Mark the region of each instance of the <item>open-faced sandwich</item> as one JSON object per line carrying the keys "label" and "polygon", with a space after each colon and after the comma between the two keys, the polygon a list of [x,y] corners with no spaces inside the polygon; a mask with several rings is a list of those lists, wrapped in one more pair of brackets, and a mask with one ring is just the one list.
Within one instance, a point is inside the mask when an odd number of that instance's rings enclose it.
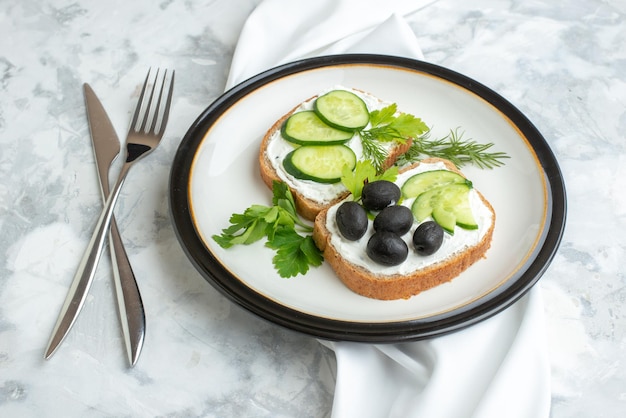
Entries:
{"label": "open-faced sandwich", "polygon": [[403,169],[394,182],[380,180],[365,184],[359,200],[351,195],[321,211],[315,219],[313,238],[325,259],[347,287],[359,294],[372,298],[388,300],[406,298],[453,279],[485,255],[491,244],[495,221],[495,213],[491,205],[449,161],[440,159],[427,159]]}
{"label": "open-faced sandwich", "polygon": [[293,193],[298,213],[310,221],[323,209],[345,197],[349,193],[340,180],[344,168],[354,169],[357,161],[365,158],[374,159],[378,169],[382,171],[392,166],[400,155],[408,150],[415,136],[422,134],[429,129],[422,121],[407,114],[399,131],[393,133],[386,125],[381,127],[388,115],[378,113],[383,109],[392,109],[392,115],[398,113],[394,105],[359,90],[337,87],[301,103],[273,124],[264,136],[259,151],[260,174],[266,185],[271,188],[274,180],[285,182]]}

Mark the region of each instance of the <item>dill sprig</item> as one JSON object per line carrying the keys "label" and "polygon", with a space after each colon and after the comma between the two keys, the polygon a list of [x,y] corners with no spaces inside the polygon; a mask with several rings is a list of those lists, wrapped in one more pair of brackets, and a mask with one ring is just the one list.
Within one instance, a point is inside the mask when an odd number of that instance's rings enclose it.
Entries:
{"label": "dill sprig", "polygon": [[505,152],[491,152],[487,151],[495,144],[491,143],[479,143],[471,139],[463,139],[463,132],[459,132],[458,128],[455,130],[450,130],[449,134],[442,138],[436,139],[430,139],[430,132],[428,132],[414,141],[408,151],[398,159],[397,164],[400,165],[417,161],[426,157],[436,157],[446,159],[450,161],[458,167],[468,164],[473,164],[482,169],[492,169],[504,165],[503,159],[510,158]]}
{"label": "dill sprig", "polygon": [[370,160],[378,173],[384,171],[384,164],[388,157],[388,152],[382,144],[381,142],[377,141],[375,136],[374,136],[368,131],[359,131],[362,146],[364,159]]}

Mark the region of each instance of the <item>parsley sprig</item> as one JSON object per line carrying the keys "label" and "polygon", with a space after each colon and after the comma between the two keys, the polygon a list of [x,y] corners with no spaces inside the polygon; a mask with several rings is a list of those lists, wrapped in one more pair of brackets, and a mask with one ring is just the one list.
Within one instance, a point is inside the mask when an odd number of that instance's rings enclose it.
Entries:
{"label": "parsley sprig", "polygon": [[357,162],[354,170],[350,170],[347,166],[343,169],[342,174],[341,181],[346,188],[351,194],[354,201],[358,201],[361,197],[363,188],[366,183],[381,180],[385,180],[393,182],[396,180],[399,170],[397,166],[393,166],[386,170],[382,173],[378,173],[373,161],[369,160],[362,160]]}
{"label": "parsley sprig", "polygon": [[310,266],[320,266],[323,261],[322,255],[311,237],[312,227],[301,220],[297,214],[293,197],[287,185],[274,180],[272,206],[267,206],[255,204],[246,209],[242,214],[233,214],[230,219],[231,225],[223,230],[221,235],[215,235],[211,237],[223,248],[228,248],[240,244],[248,245],[267,237],[266,247],[273,249],[276,253],[272,260],[275,267],[281,277],[286,278],[307,273]]}

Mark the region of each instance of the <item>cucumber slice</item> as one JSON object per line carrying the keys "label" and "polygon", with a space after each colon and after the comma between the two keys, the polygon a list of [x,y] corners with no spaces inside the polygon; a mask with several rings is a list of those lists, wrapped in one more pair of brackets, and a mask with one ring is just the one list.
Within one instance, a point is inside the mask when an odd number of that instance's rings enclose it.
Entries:
{"label": "cucumber slice", "polygon": [[300,145],[328,145],[341,144],[350,140],[354,134],[343,130],[336,129],[328,125],[321,120],[314,111],[302,111],[291,115],[283,124],[281,128],[281,134],[284,139],[290,142]]}
{"label": "cucumber slice", "polygon": [[460,202],[455,207],[456,220],[456,224],[461,228],[471,230],[478,229],[478,225],[473,215],[470,204],[468,194],[468,197]]}
{"label": "cucumber slice", "polygon": [[442,207],[434,207],[432,213],[432,217],[434,221],[442,227],[442,229],[450,234],[454,234],[454,229],[456,225],[456,217],[453,212],[449,211]]}
{"label": "cucumber slice", "polygon": [[471,182],[461,175],[455,172],[447,170],[434,170],[416,174],[408,179],[401,188],[404,198],[413,198],[418,196],[422,193],[432,188],[438,187],[449,184],[467,184],[471,186]]}
{"label": "cucumber slice", "polygon": [[477,229],[478,227],[474,219],[469,201],[469,193],[472,187],[465,183],[460,184],[450,184],[433,188],[420,194],[413,203],[411,209],[417,221],[421,222],[430,216],[445,230],[449,233],[453,234],[455,225],[465,229]]}
{"label": "cucumber slice", "polygon": [[411,207],[411,211],[418,222],[422,222],[432,215],[433,208],[436,201],[441,188],[436,188],[422,194],[416,198]]}
{"label": "cucumber slice", "polygon": [[330,126],[338,129],[353,132],[364,128],[369,122],[369,112],[365,103],[360,97],[351,92],[343,90],[333,90],[317,98],[314,103],[314,110],[321,120]]}
{"label": "cucumber slice", "polygon": [[285,158],[283,162],[283,166],[288,173],[299,179],[310,180],[320,183],[336,183],[340,181],[344,167],[347,166],[352,170],[355,168],[357,159],[355,153],[348,147],[344,145],[320,145],[316,146],[302,146],[289,153]]}

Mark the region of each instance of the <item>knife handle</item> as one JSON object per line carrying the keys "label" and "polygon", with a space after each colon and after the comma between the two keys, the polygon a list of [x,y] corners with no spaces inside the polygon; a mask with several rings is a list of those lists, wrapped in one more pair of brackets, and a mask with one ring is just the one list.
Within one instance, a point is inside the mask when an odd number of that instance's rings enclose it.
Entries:
{"label": "knife handle", "polygon": [[115,219],[113,218],[111,222],[111,228],[109,238],[109,243],[113,269],[113,273],[120,320],[121,324],[127,351],[128,359],[131,366],[135,365],[140,355],[144,340],[145,334],[145,312],[141,296],[138,285],[119,232]]}
{"label": "knife handle", "polygon": [[94,231],[77,269],[46,349],[44,356],[47,359],[51,357],[62,342],[73,325],[83,306],[92,283],[101,254],[108,234],[113,216],[113,210],[118,199],[123,182],[132,163],[127,163],[123,167],[116,185],[108,197],[98,220]]}

